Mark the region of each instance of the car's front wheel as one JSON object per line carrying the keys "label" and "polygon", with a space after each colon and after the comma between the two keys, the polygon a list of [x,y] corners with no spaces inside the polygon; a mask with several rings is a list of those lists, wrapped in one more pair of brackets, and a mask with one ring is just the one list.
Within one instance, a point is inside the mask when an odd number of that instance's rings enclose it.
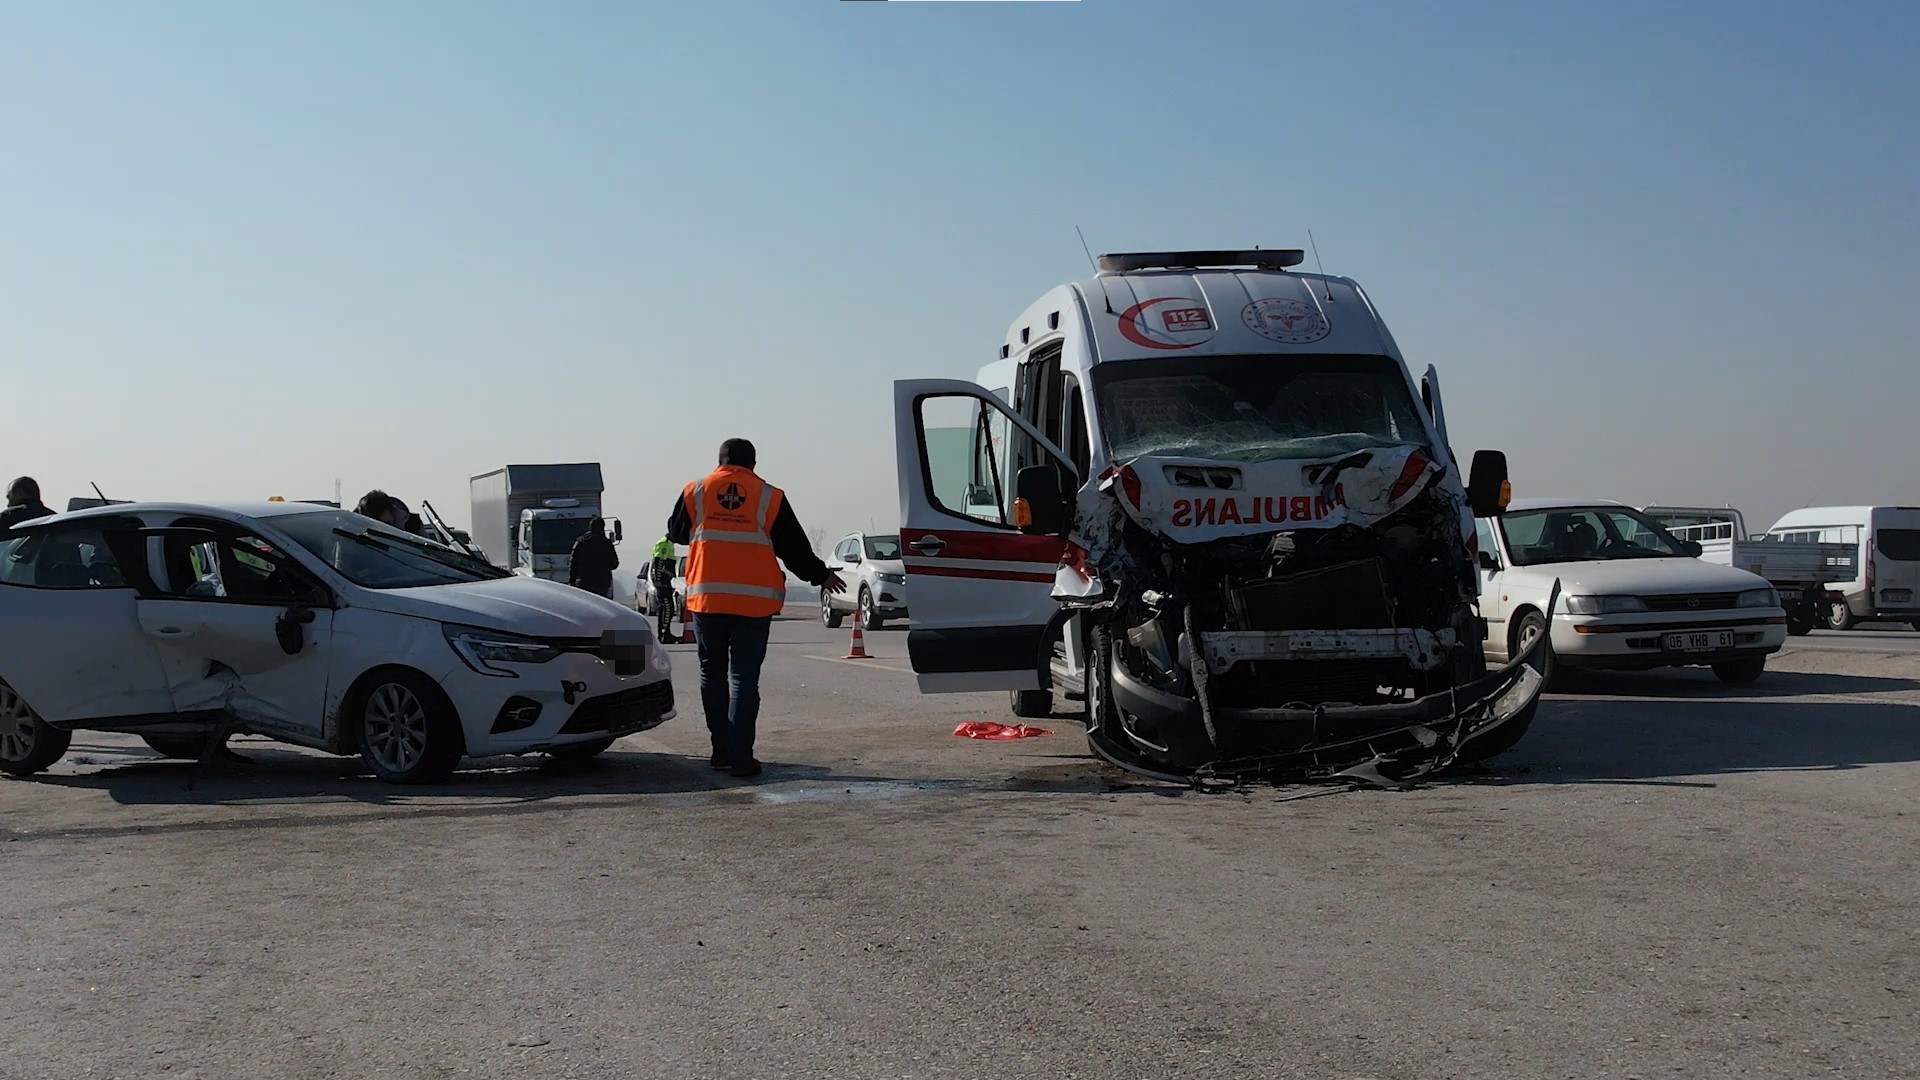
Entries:
{"label": "car's front wheel", "polygon": [[1528,611],[1519,622],[1514,632],[1510,655],[1516,657],[1524,654],[1538,642],[1540,648],[1535,652],[1532,665],[1541,677],[1543,690],[1551,688],[1555,674],[1556,664],[1545,615],[1538,611]]}
{"label": "car's front wheel", "polygon": [[389,783],[422,784],[441,782],[451,775],[465,751],[455,711],[435,683],[414,671],[394,670],[374,675],[359,699],[359,745],[363,762],[380,779]]}
{"label": "car's front wheel", "polygon": [[880,613],[869,589],[863,586],[859,592],[858,603],[858,616],[864,630],[877,630],[881,628],[884,620]]}
{"label": "car's front wheel", "polygon": [[1729,661],[1714,664],[1711,669],[1722,682],[1732,685],[1745,685],[1755,683],[1765,672],[1765,656]]}
{"label": "car's front wheel", "polygon": [[843,624],[843,614],[833,607],[830,593],[823,588],[820,593],[821,609],[821,620],[824,626],[830,629],[839,629]]}
{"label": "car's front wheel", "polygon": [[10,686],[0,682],[0,772],[12,775],[30,775],[45,771],[66,754],[71,742],[71,732],[52,728],[44,722]]}

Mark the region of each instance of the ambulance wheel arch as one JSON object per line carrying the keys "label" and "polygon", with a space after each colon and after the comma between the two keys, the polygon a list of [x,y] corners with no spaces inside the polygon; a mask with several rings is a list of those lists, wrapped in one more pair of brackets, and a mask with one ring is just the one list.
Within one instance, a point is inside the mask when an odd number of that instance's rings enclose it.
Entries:
{"label": "ambulance wheel arch", "polygon": [[896,464],[900,498],[902,551],[913,590],[914,620],[908,636],[909,656],[923,693],[1041,689],[1043,644],[1060,608],[1052,598],[1054,574],[1065,547],[1065,536],[1039,533],[1015,523],[1018,468],[1044,466],[1071,473],[1071,458],[990,391],[974,383],[955,380],[908,380],[895,383]]}

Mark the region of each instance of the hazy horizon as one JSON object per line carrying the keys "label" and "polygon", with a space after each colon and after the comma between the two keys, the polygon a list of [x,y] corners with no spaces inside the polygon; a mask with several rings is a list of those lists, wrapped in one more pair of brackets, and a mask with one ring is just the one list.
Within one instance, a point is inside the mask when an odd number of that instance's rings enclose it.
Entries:
{"label": "hazy horizon", "polygon": [[1506,449],[1518,494],[1740,506],[1758,530],[1795,505],[1920,502],[1907,460],[1920,376],[1904,305],[1920,283],[1920,154],[1909,137],[1920,81],[1907,55],[1920,15],[1904,5],[1733,4],[1298,10],[1227,0],[1186,10],[1148,3],[859,5],[826,2],[570,8],[347,4],[308,9],[213,3],[177,8],[16,6],[0,45],[0,344],[14,404],[0,449],[0,472],[35,475],[56,508],[96,483],[112,498],[334,498],[380,487],[467,525],[467,478],[512,462],[599,460],[632,546],[653,539],[680,484],[709,468],[723,437],[750,436],[807,527],[827,535],[896,525],[890,382],[899,377],[972,377],[1023,307],[1050,286],[1088,273],[1075,225],[1101,250],[1318,244],[1327,269],[1366,286],[1415,370],[1438,364],[1457,450]]}

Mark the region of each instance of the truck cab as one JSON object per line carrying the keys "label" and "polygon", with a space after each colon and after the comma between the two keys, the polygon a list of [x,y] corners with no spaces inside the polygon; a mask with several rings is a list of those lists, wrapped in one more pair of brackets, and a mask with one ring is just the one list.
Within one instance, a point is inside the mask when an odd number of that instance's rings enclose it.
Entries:
{"label": "truck cab", "polygon": [[[565,582],[569,580],[572,547],[587,530],[592,520],[601,515],[598,506],[582,506],[577,499],[553,499],[541,508],[523,510],[517,525],[518,560],[512,571],[521,576],[537,577]],[[623,538],[619,520],[615,519],[607,522],[608,536],[617,543]]]}
{"label": "truck cab", "polygon": [[1477,604],[1474,513],[1499,514],[1507,490],[1504,455],[1483,450],[1467,479],[1449,444],[1436,371],[1415,380],[1367,296],[1352,279],[1293,273],[1299,250],[1150,253],[1102,256],[1096,277],[1054,288],[1017,318],[976,381],[912,380],[894,384],[902,546],[915,597],[909,654],[923,692],[1008,690],[1017,716],[1048,715],[1058,696],[1085,700],[1092,748],[1115,763],[1149,773],[1225,775],[1366,760],[1413,772],[1505,750],[1529,721],[1540,681],[1520,662],[1489,672]]}

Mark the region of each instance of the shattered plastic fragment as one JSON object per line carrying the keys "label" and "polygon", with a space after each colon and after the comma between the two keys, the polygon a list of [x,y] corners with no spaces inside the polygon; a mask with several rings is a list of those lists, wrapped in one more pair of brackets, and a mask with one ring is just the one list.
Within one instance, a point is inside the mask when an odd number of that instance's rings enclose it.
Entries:
{"label": "shattered plastic fragment", "polygon": [[958,737],[986,740],[1007,740],[1052,735],[1051,731],[1026,725],[1009,725],[993,722],[962,722],[955,727],[953,734]]}

